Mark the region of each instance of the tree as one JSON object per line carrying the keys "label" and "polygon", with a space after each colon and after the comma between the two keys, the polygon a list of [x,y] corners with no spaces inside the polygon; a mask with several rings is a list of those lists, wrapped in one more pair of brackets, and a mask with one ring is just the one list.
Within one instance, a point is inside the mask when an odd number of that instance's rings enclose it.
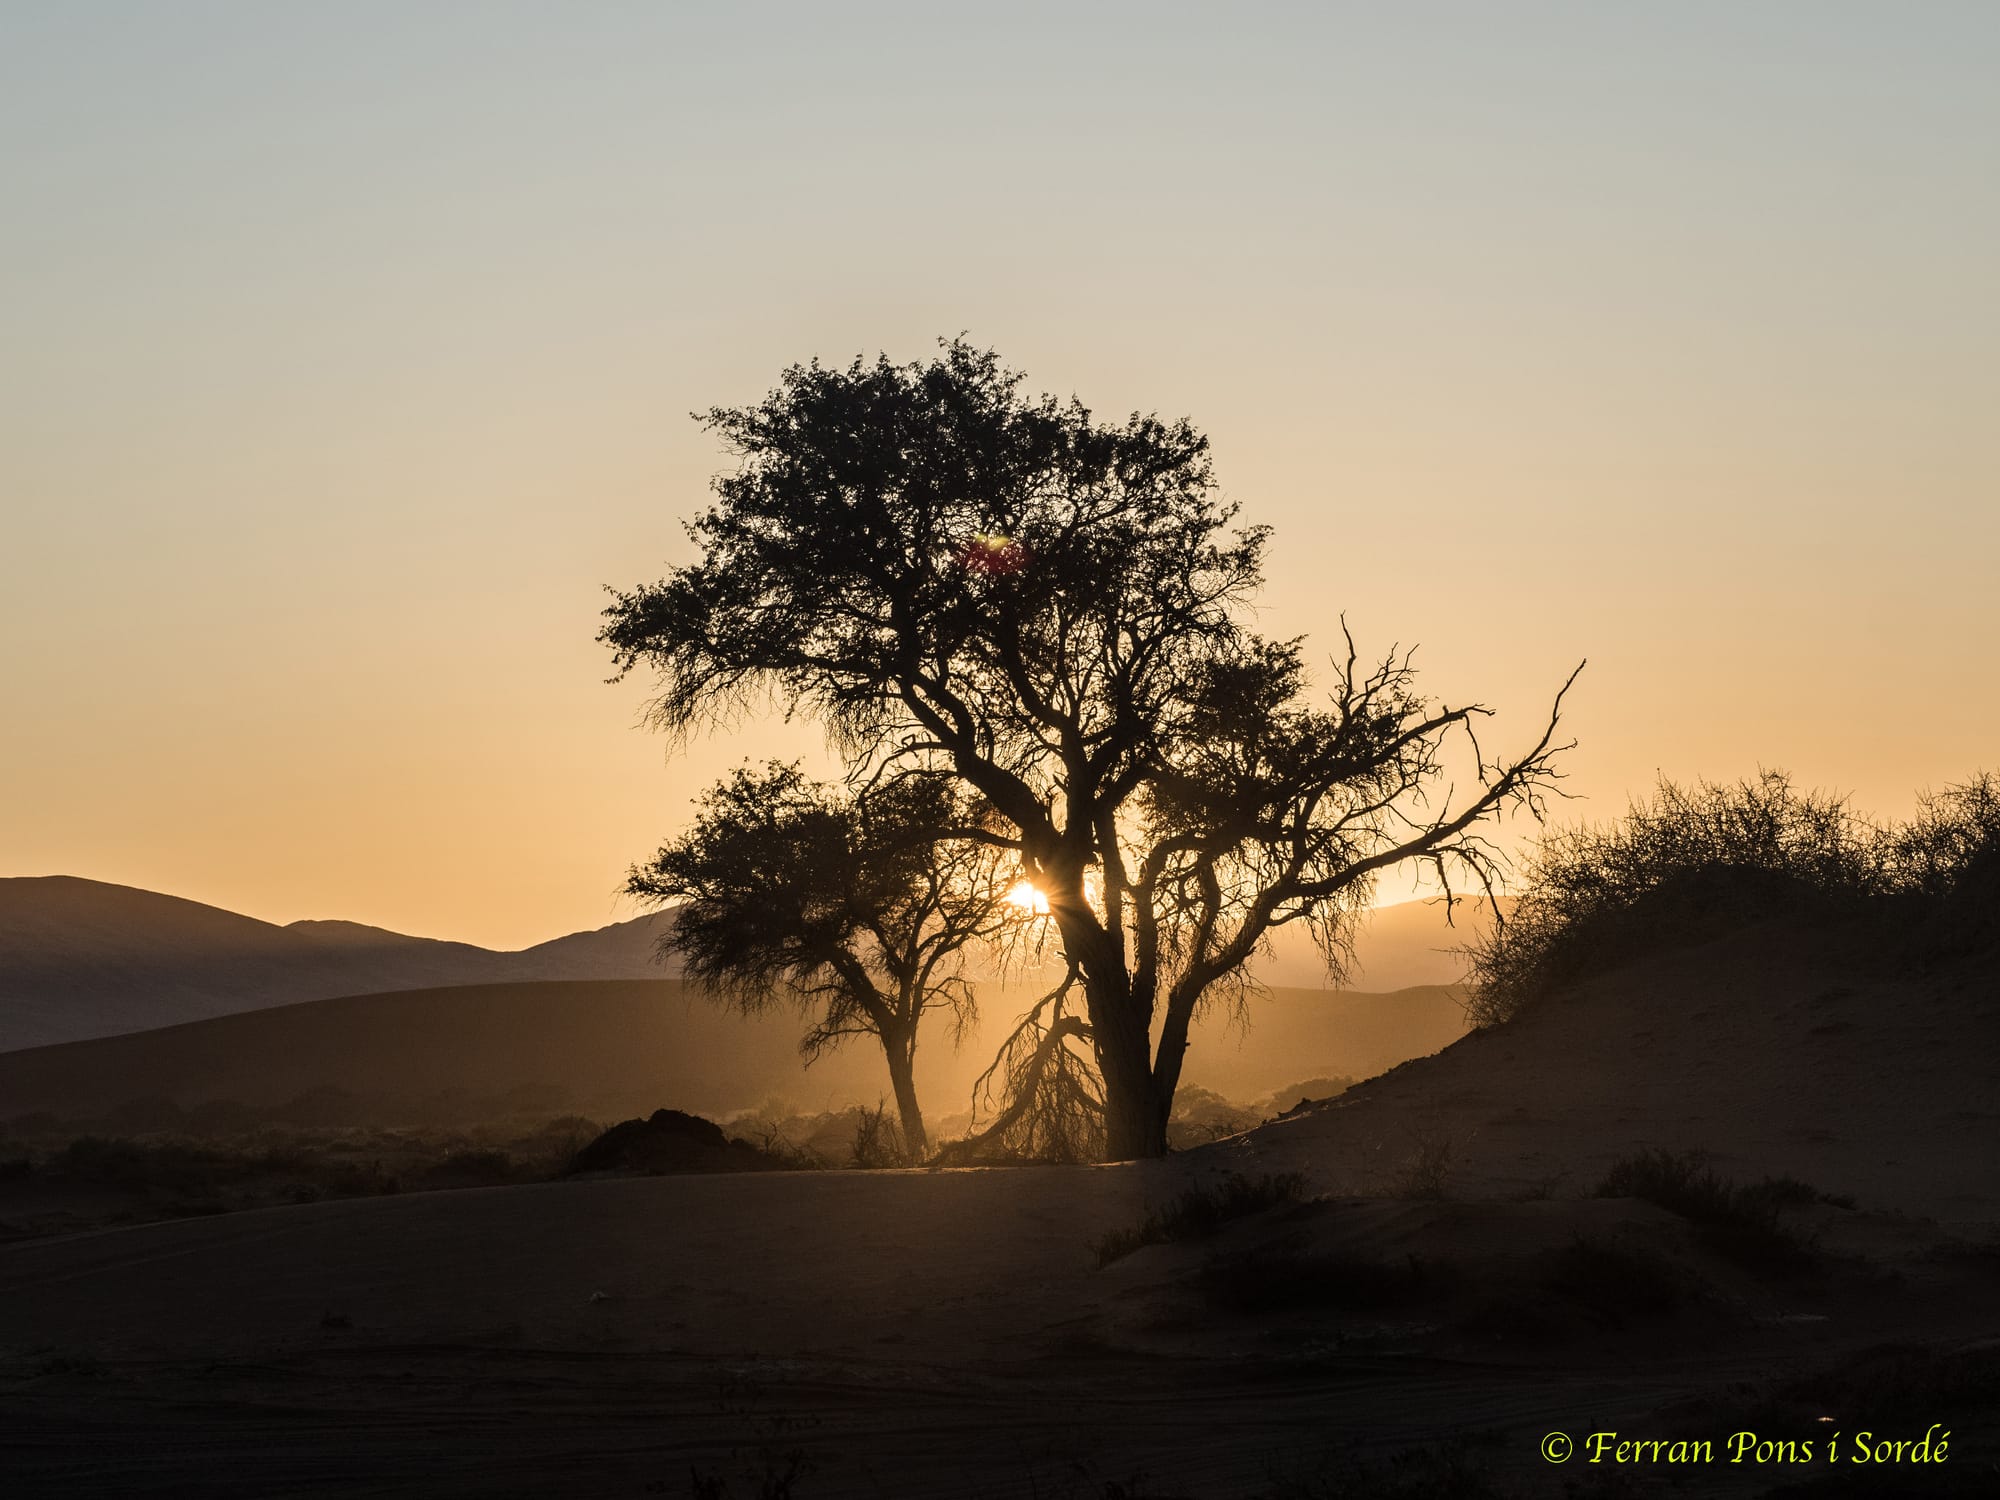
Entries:
{"label": "tree", "polygon": [[912,1073],[921,1021],[928,1012],[945,1011],[958,1038],[976,1019],[974,992],[960,965],[966,947],[999,936],[1020,911],[1007,897],[1016,876],[993,846],[939,834],[992,821],[946,778],[906,776],[853,793],[807,778],[798,766],[770,763],[760,771],[742,769],[707,793],[691,829],[629,875],[627,891],[659,906],[677,902],[677,919],[662,947],[680,956],[686,978],[748,1014],[788,996],[813,1018],[799,1045],[808,1062],[853,1036],[873,1036],[884,1050],[907,1151],[922,1157],[930,1148]]}
{"label": "tree", "polygon": [[[992,806],[1007,827],[963,832],[1013,852],[1046,902],[1083,993],[1085,1014],[1048,1027],[1088,1045],[1102,1080],[1107,1154],[1116,1159],[1161,1154],[1192,1020],[1202,1006],[1243,993],[1245,964],[1274,927],[1306,922],[1337,974],[1377,873],[1408,860],[1426,860],[1442,880],[1490,884],[1498,862],[1481,826],[1515,805],[1537,811],[1554,778],[1561,694],[1538,741],[1513,760],[1488,761],[1472,732],[1485,708],[1434,704],[1417,693],[1407,652],[1364,669],[1349,636],[1322,706],[1311,705],[1302,641],[1262,639],[1244,622],[1270,535],[1218,499],[1206,440],[1186,420],[1099,422],[1078,401],[1028,397],[994,354],[952,341],[929,363],[791,367],[763,402],[702,417],[741,461],[714,483],[718,501],[688,525],[701,556],[657,583],[616,595],[601,633],[623,675],[644,665],[656,672],[655,726],[682,735],[765,697],[820,717],[849,763],[879,776],[946,769]],[[1454,742],[1469,759],[1464,797],[1440,789]]]}

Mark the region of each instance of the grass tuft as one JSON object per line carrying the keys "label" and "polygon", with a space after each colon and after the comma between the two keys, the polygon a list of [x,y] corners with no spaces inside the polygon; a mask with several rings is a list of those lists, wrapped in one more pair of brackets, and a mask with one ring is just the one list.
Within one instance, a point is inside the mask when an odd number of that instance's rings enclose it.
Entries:
{"label": "grass tuft", "polygon": [[1193,1186],[1170,1203],[1151,1209],[1139,1225],[1106,1233],[1091,1246],[1099,1269],[1147,1245],[1210,1237],[1225,1224],[1281,1204],[1301,1201],[1305,1195],[1305,1180],[1299,1173],[1269,1174],[1253,1179],[1234,1173],[1213,1184]]}
{"label": "grass tuft", "polygon": [[1767,1178],[1756,1184],[1738,1185],[1710,1169],[1705,1153],[1652,1150],[1616,1161],[1596,1190],[1597,1198],[1641,1198],[1695,1224],[1700,1242],[1717,1255],[1754,1274],[1780,1276],[1801,1274],[1817,1265],[1811,1244],[1780,1222],[1781,1209],[1825,1201],[1851,1206],[1851,1200],[1830,1199],[1796,1178]]}

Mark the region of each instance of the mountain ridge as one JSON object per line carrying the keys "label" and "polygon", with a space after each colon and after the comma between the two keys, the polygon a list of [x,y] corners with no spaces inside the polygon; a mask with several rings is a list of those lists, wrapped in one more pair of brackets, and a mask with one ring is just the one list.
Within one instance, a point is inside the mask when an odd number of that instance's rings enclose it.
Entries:
{"label": "mountain ridge", "polygon": [[71,876],[0,878],[0,1051],[115,1035],[302,1001],[480,983],[670,977],[674,969],[654,963],[653,952],[672,917],[657,913],[509,952],[406,934],[337,919],[311,919],[279,925],[178,896]]}

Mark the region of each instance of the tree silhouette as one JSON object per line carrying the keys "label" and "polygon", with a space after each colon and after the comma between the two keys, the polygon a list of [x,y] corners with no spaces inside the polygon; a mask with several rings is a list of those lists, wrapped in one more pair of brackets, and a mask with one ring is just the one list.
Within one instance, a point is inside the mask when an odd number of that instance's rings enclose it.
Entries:
{"label": "tree silhouette", "polygon": [[678,902],[677,920],[661,945],[681,957],[684,976],[711,994],[750,1013],[790,996],[812,1019],[799,1045],[808,1062],[852,1036],[873,1036],[884,1051],[907,1151],[923,1157],[930,1146],[912,1074],[920,1024],[927,1012],[944,1011],[958,1039],[976,1019],[975,995],[959,963],[968,945],[998,936],[1021,911],[1007,897],[1016,876],[1010,859],[993,846],[940,833],[992,821],[943,777],[904,776],[855,794],[810,779],[796,766],[772,762],[760,771],[742,769],[709,791],[690,830],[628,876],[627,891],[659,906]]}
{"label": "tree silhouette", "polygon": [[[1301,641],[1262,639],[1244,623],[1269,537],[1217,498],[1207,442],[1186,420],[1099,422],[1075,399],[1030,398],[993,354],[953,340],[930,362],[793,366],[760,404],[705,415],[740,463],[714,482],[718,501],[688,526],[701,557],[656,583],[616,596],[601,634],[623,675],[643,665],[657,672],[654,725],[681,735],[763,700],[819,715],[849,763],[878,777],[947,769],[997,811],[1006,829],[966,828],[963,836],[1011,850],[1042,894],[1083,991],[1085,1013],[1046,1028],[1089,1047],[1102,1081],[1106,1150],[1114,1159],[1159,1154],[1197,1009],[1242,991],[1245,963],[1275,926],[1306,922],[1337,975],[1376,874],[1403,861],[1427,860],[1443,881],[1491,883],[1497,860],[1480,827],[1515,804],[1536,810],[1553,779],[1560,697],[1536,743],[1513,760],[1488,761],[1471,732],[1485,708],[1436,705],[1418,694],[1407,652],[1363,668],[1349,636],[1321,706],[1311,704]],[[1444,788],[1448,743],[1462,731],[1470,788],[1459,798]]]}

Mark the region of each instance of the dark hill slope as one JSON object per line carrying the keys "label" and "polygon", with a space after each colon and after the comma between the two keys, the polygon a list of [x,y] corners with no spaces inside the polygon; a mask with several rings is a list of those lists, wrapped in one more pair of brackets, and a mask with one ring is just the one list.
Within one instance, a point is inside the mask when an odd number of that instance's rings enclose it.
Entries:
{"label": "dark hill slope", "polygon": [[280,926],[180,898],[70,876],[0,879],[0,1051],[112,1035],[276,1005],[363,993],[513,981],[649,978],[668,972],[650,964],[663,917],[648,917],[554,940],[519,952],[497,952],[468,944],[413,937],[345,921],[309,921]]}
{"label": "dark hill slope", "polygon": [[1877,950],[1865,936],[1828,923],[1768,922],[1701,945],[1649,956],[1555,994],[1509,1023],[1464,1037],[1437,1055],[1410,1062],[1311,1112],[1257,1129],[1218,1148],[1246,1170],[1301,1170],[1329,1189],[1366,1194],[1440,1186],[1451,1197],[1588,1194],[1614,1159],[1649,1148],[1710,1151],[1721,1174],[1743,1180],[1790,1174],[1861,1203],[1969,1222],[2000,1222],[2000,985],[1988,954],[1923,965]]}
{"label": "dark hill slope", "polygon": [[[437,1118],[440,1108],[477,1115],[505,1096],[546,1114],[574,1109],[605,1120],[671,1107],[711,1115],[752,1108],[774,1094],[810,1112],[855,1102],[875,1103],[888,1089],[880,1052],[857,1042],[805,1070],[797,1054],[798,1019],[784,1010],[745,1020],[686,990],[675,980],[482,985],[354,996],[258,1010],[144,1032],[0,1054],[0,1120],[43,1110],[67,1119],[98,1119],[139,1100],[166,1100],[185,1107],[226,1099],[266,1109],[315,1090],[339,1089],[363,1099],[369,1119]],[[1384,995],[1283,990],[1255,1003],[1247,1033],[1219,1015],[1197,1029],[1187,1079],[1246,1101],[1318,1076],[1365,1074],[1444,1045],[1464,1029],[1455,993],[1431,987]],[[919,1081],[928,1108],[940,1117],[965,1109],[974,1078],[991,1055],[975,1036],[955,1055],[939,1036],[918,1053]],[[991,1031],[1026,1005],[1030,991],[982,990]]]}

